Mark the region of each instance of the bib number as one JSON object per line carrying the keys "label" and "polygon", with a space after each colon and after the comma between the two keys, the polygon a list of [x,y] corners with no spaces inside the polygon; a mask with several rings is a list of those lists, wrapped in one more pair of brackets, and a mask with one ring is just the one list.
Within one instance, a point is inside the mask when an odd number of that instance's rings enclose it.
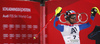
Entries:
{"label": "bib number", "polygon": [[74,39],[76,38],[76,35],[73,35]]}

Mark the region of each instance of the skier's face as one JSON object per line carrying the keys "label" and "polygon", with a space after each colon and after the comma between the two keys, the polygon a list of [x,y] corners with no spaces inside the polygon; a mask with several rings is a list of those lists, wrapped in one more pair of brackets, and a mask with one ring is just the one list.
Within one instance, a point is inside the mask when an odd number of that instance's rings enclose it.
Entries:
{"label": "skier's face", "polygon": [[76,21],[76,15],[72,15],[70,18],[70,22],[74,24]]}

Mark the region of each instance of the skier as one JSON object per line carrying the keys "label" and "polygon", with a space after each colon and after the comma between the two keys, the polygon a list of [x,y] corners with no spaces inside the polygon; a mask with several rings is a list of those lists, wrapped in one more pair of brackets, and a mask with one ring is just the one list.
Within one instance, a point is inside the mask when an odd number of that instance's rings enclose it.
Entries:
{"label": "skier", "polygon": [[59,24],[58,23],[61,11],[63,10],[61,9],[63,8],[59,7],[55,10],[55,17],[56,15],[54,22],[54,27],[61,32],[62,35],[65,42],[65,44],[80,44],[79,33],[80,31],[87,28],[91,26],[92,23],[97,12],[99,12],[98,8],[97,7],[93,7],[91,11],[91,19],[93,19],[88,22],[83,24],[78,25],[80,24],[75,24],[76,22],[76,12],[74,10],[70,10],[66,11],[66,15],[63,16],[67,18],[64,19],[66,19],[67,25]]}

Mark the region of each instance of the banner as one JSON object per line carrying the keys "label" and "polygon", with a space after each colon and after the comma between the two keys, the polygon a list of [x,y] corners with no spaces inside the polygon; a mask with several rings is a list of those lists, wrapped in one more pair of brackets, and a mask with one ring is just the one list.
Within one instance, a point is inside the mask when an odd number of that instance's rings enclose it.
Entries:
{"label": "banner", "polygon": [[24,1],[26,2],[22,1],[0,1],[0,44],[39,44],[39,38],[40,40],[39,35],[36,40],[33,39],[34,35],[35,37],[37,33],[38,33],[40,29],[40,3],[36,2],[30,2]]}
{"label": "banner", "polygon": [[[79,0],[74,0],[72,1],[68,0],[66,1],[49,1],[45,3],[46,9],[46,14],[47,18],[46,16],[46,22],[48,22],[53,16],[54,14],[55,16],[55,9],[58,7],[62,7],[62,12],[60,13],[66,13],[67,10],[74,10],[75,12],[82,13],[83,12],[87,14],[88,16],[88,21],[84,23],[87,23],[89,20],[91,15],[91,11],[92,7],[98,7],[100,10],[100,5],[99,7],[100,2],[96,3],[92,1],[88,2],[89,1]],[[65,44],[65,42],[63,38],[62,33],[54,27],[54,21],[55,17],[48,25],[47,28],[48,40],[48,44]],[[92,24],[89,28],[84,29],[79,32],[80,39],[79,37],[80,41],[80,44],[96,44],[96,41],[94,40],[89,39],[88,36],[94,29],[95,25],[100,25],[99,21],[100,23],[99,18],[100,20],[100,15],[96,14],[96,15]],[[82,19],[85,19],[87,17],[82,17]],[[91,3],[92,2],[94,3]]]}

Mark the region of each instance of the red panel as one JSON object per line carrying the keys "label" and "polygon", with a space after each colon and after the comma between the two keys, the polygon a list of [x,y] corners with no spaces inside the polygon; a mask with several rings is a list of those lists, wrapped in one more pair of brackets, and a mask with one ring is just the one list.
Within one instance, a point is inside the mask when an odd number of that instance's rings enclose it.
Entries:
{"label": "red panel", "polygon": [[2,0],[5,1],[31,1],[29,0]]}
{"label": "red panel", "polygon": [[[47,0],[50,1],[74,1],[72,0]],[[76,0],[76,1],[77,1],[78,0]]]}
{"label": "red panel", "polygon": [[36,40],[33,40],[33,37],[39,32],[40,26],[40,14],[39,16],[40,12],[40,3],[34,2],[29,2],[15,1],[2,1],[0,0],[0,44],[39,44],[40,40],[39,39],[39,35]]}
{"label": "red panel", "polygon": [[[90,19],[91,11],[92,7],[96,6],[97,7],[100,9],[99,2],[100,4],[100,0],[97,4],[96,2],[92,3],[93,1],[90,2],[81,0],[80,1],[76,1],[75,0],[71,1],[52,1],[46,2],[46,11],[47,19],[46,17],[47,21],[48,22],[51,17],[55,14],[55,9],[59,6],[63,8],[62,11],[62,13],[65,13],[65,11],[70,10],[75,10],[75,11],[80,13],[83,12],[87,13]],[[48,44],[64,44],[64,41],[60,32],[55,28],[54,28],[53,24],[54,20],[54,18],[47,27],[48,40]],[[81,44],[95,44],[95,41],[93,40],[88,39],[88,34],[91,33],[94,28],[95,25],[100,25],[100,22],[99,24],[100,21],[97,21],[100,19],[100,17],[97,13],[93,23],[91,27],[88,28],[81,31],[80,32],[80,38]],[[84,16],[83,20],[85,18]]]}

